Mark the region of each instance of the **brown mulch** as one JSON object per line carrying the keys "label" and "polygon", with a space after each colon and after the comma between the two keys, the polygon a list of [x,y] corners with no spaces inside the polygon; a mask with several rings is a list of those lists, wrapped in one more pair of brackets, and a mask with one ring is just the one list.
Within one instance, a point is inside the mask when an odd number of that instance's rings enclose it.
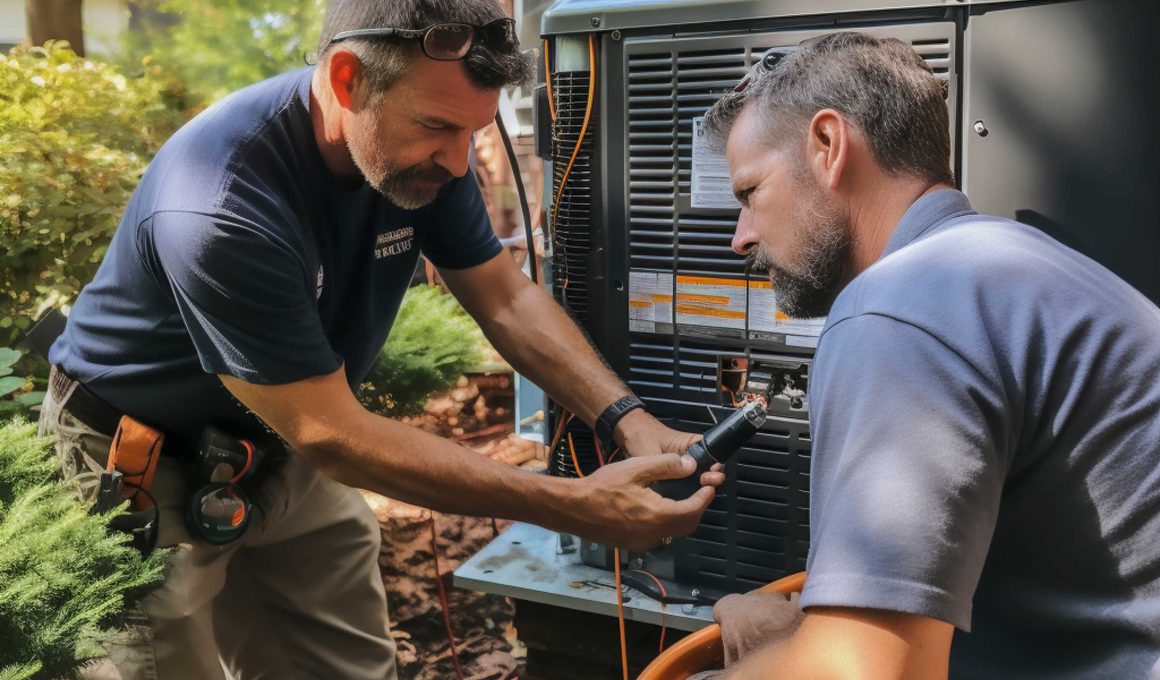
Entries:
{"label": "brown mulch", "polygon": [[[438,566],[447,594],[455,643],[465,679],[474,680],[503,680],[519,677],[526,654],[513,625],[514,605],[508,598],[452,588],[450,573],[490,541],[507,523],[487,519],[437,513],[364,491],[365,496],[379,519],[384,541],[380,561],[391,612],[391,631],[398,647],[398,664],[400,680],[440,680],[456,677],[435,578],[431,544],[431,525],[434,520],[437,531]],[[450,392],[430,399],[421,415],[402,421],[455,441],[493,459],[514,466],[545,467],[545,447],[514,436],[512,375],[508,373],[464,377]]]}

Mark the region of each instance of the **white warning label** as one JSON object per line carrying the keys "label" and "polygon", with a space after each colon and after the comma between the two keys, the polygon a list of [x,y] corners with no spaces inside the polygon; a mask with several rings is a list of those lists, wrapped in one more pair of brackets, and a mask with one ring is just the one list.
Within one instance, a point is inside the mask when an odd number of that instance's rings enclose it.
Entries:
{"label": "white warning label", "polygon": [[691,206],[695,208],[716,208],[735,209],[741,207],[732,193],[732,185],[726,160],[723,153],[713,149],[710,144],[703,124],[704,117],[693,119]]}
{"label": "white warning label", "polygon": [[672,334],[673,326],[673,275],[668,273],[632,270],[629,277],[629,329],[633,332]]}
{"label": "white warning label", "polygon": [[676,276],[675,309],[677,326],[684,332],[716,336],[743,337],[746,326],[746,281],[742,279],[730,279],[714,277],[688,276]]}
{"label": "white warning label", "polygon": [[786,344],[795,346],[816,347],[818,338],[823,328],[826,318],[792,318],[777,309],[776,296],[769,281],[749,281],[749,328],[753,337],[767,338],[774,334],[784,335]]}

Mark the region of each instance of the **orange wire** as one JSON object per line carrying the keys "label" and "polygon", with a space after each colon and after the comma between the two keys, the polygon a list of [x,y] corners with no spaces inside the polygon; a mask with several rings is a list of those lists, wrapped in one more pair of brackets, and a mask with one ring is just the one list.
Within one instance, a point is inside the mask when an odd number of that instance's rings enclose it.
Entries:
{"label": "orange wire", "polygon": [[596,76],[595,47],[594,35],[589,35],[590,75],[586,106],[583,122],[574,150],[562,176],[559,189],[556,196],[552,217],[553,229],[555,225],[562,196],[568,177],[581,148],[590,120],[595,93]]}
{"label": "orange wire", "polygon": [[[667,629],[665,622],[665,618],[667,606],[663,599],[659,603],[661,607],[661,632],[658,653],[663,653],[664,649],[664,642]],[[641,569],[631,570],[637,573],[639,573],[651,579],[655,583],[662,598],[667,598],[667,592],[662,583],[655,575]]]}
{"label": "orange wire", "polygon": [[571,457],[574,464],[575,470],[579,478],[583,478],[585,476],[581,469],[573,442],[572,433],[568,432],[566,437],[571,454]]}
{"label": "orange wire", "polygon": [[600,466],[602,467],[606,464],[604,459],[599,441],[599,437],[594,434],[593,439],[595,450],[598,460]]}
{"label": "orange wire", "polygon": [[544,39],[544,60],[546,84],[546,91],[551,121],[555,122],[557,116],[554,104],[551,79],[551,73],[549,53],[550,44],[548,39]]}
{"label": "orange wire", "polygon": [[629,680],[627,656],[627,648],[625,626],[625,622],[619,553],[618,549],[614,547],[614,564],[615,580],[618,615],[620,649],[623,680]]}

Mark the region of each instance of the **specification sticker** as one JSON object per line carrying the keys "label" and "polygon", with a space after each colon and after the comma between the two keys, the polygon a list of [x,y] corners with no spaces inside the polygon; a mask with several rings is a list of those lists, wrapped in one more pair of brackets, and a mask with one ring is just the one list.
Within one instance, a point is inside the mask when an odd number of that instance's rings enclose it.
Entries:
{"label": "specification sticker", "polygon": [[792,318],[777,309],[776,296],[769,281],[749,281],[749,326],[751,337],[781,341],[791,346],[816,347],[817,341],[825,322],[825,318]]}
{"label": "specification sticker", "polygon": [[629,277],[629,330],[635,332],[665,334],[673,334],[673,275],[668,273],[632,270]]}
{"label": "specification sticker", "polygon": [[746,325],[746,281],[742,279],[731,279],[715,277],[687,276],[676,276],[675,310],[677,327],[683,332],[693,334],[744,338]]}
{"label": "specification sticker", "polygon": [[692,208],[712,208],[735,209],[741,207],[732,193],[732,186],[725,155],[711,146],[704,125],[704,117],[693,119],[691,202]]}

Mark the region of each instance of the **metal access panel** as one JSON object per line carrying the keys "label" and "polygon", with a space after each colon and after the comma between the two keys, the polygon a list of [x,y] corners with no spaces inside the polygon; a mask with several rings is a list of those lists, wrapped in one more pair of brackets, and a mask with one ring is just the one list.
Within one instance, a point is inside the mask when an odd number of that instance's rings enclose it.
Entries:
{"label": "metal access panel", "polygon": [[977,211],[1007,216],[1042,229],[1057,239],[1097,260],[1160,304],[1160,124],[1160,96],[1157,85],[1160,51],[1156,30],[1160,9],[1153,0],[1088,0],[1043,5],[975,8],[964,30],[964,112],[962,186]]}
{"label": "metal access panel", "polygon": [[[895,13],[860,13],[735,22],[607,32],[598,36],[597,82],[598,106],[590,117],[589,134],[573,167],[578,176],[563,192],[554,238],[553,269],[556,296],[584,326],[609,361],[656,416],[678,428],[701,432],[732,408],[731,395],[722,390],[723,375],[744,362],[750,376],[796,388],[775,399],[767,425],[729,463],[726,483],[693,536],[676,541],[667,550],[630,557],[654,574],[709,591],[744,591],[803,569],[808,551],[809,472],[808,373],[823,321],[776,317],[768,278],[747,275],[743,258],[730,251],[737,210],[692,206],[693,121],[739,81],[768,48],[789,46],[833,30],[858,30],[911,43],[947,86],[947,104],[954,122],[958,108],[957,25],[940,9]],[[587,72],[557,68],[552,74],[556,107],[554,162],[557,182],[574,146],[589,82]],[[580,467],[589,471],[598,463],[589,432],[575,421],[568,427]],[[579,35],[556,40],[556,63],[588,64]],[[567,476],[575,464],[562,446],[553,455],[552,472]]]}

